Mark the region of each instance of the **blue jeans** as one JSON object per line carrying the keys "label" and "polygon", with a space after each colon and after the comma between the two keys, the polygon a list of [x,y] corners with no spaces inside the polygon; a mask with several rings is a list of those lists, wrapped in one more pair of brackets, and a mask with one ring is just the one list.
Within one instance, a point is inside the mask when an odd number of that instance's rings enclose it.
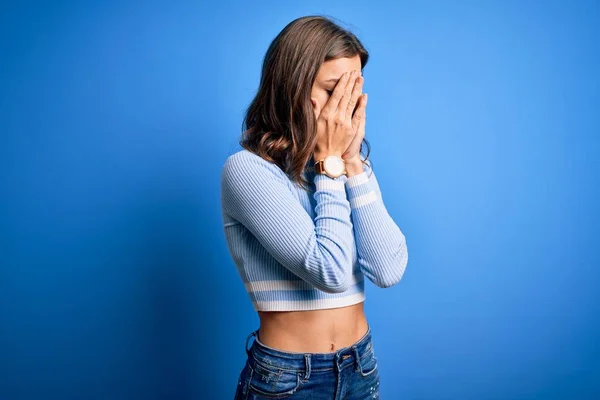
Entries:
{"label": "blue jeans", "polygon": [[[258,331],[251,333],[246,340],[247,360],[241,372],[234,400],[275,399],[293,399],[356,400],[379,399],[379,378],[377,368],[377,360],[374,353],[371,338],[370,326],[367,332],[356,344],[332,353],[293,353],[280,351],[266,346],[258,340]],[[254,335],[255,339],[249,350],[248,343]]]}

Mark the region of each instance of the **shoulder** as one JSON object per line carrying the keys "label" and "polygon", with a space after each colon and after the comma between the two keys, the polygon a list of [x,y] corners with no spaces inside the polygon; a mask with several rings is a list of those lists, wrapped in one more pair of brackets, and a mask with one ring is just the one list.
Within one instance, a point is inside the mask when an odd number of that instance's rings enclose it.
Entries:
{"label": "shoulder", "polygon": [[286,175],[275,163],[268,161],[256,154],[246,149],[241,149],[227,157],[222,167],[221,176],[223,182],[225,182],[242,178],[247,182],[252,181],[263,181],[266,179],[283,179]]}

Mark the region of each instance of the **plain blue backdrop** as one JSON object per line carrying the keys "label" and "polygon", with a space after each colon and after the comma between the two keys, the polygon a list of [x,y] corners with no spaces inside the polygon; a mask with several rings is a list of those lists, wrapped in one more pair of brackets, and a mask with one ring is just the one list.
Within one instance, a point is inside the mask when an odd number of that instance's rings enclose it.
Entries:
{"label": "plain blue backdrop", "polygon": [[403,280],[394,288],[380,289],[368,284],[366,307],[379,356],[382,399],[600,399],[600,187],[600,3],[592,1],[329,2],[191,2],[2,2],[0,13],[0,399],[231,399],[245,358],[244,339],[259,323],[227,250],[220,215],[219,173],[226,157],[237,150],[243,114],[257,88],[262,59],[271,40],[292,19],[313,13],[335,17],[361,39],[372,56],[364,72],[369,99],[366,135],[372,145],[372,158],[388,210],[408,238],[409,263]]}

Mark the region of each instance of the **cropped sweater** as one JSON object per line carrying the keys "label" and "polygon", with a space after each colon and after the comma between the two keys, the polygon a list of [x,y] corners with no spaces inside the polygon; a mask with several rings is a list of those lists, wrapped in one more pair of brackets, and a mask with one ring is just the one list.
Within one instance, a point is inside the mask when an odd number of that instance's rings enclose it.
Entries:
{"label": "cropped sweater", "polygon": [[259,311],[289,311],[337,308],[362,302],[365,298],[364,276],[380,287],[388,287],[397,283],[403,275],[408,259],[405,236],[389,214],[383,202],[380,189],[373,170],[365,163],[362,173],[349,177],[345,175],[335,178],[316,173],[309,163],[302,174],[311,184],[309,192],[296,184],[276,165],[243,148],[227,158],[221,170],[221,200],[223,224],[228,249],[255,309]]}

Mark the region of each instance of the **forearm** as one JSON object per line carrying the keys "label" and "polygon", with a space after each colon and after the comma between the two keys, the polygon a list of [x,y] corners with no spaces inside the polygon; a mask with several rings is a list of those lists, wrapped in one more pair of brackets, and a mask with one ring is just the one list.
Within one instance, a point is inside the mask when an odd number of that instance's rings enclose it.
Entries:
{"label": "forearm", "polygon": [[379,188],[372,171],[369,179],[369,172],[364,170],[363,164],[352,163],[350,166],[347,162],[347,170],[351,174],[346,183],[347,194],[351,207],[351,214],[360,266],[367,277],[380,287],[388,287],[397,283],[402,278],[408,257],[405,236],[389,214],[382,200]]}
{"label": "forearm", "polygon": [[315,216],[314,221],[287,186],[287,178],[278,167],[249,152],[241,152],[235,157],[229,157],[223,168],[221,178],[221,199],[224,213],[241,223],[277,261],[297,276],[320,290],[331,293],[344,292],[348,287],[352,273],[353,239],[353,228],[350,216],[350,208],[345,188],[346,176],[333,179],[323,175],[314,176],[315,191],[313,195],[315,200]]}

